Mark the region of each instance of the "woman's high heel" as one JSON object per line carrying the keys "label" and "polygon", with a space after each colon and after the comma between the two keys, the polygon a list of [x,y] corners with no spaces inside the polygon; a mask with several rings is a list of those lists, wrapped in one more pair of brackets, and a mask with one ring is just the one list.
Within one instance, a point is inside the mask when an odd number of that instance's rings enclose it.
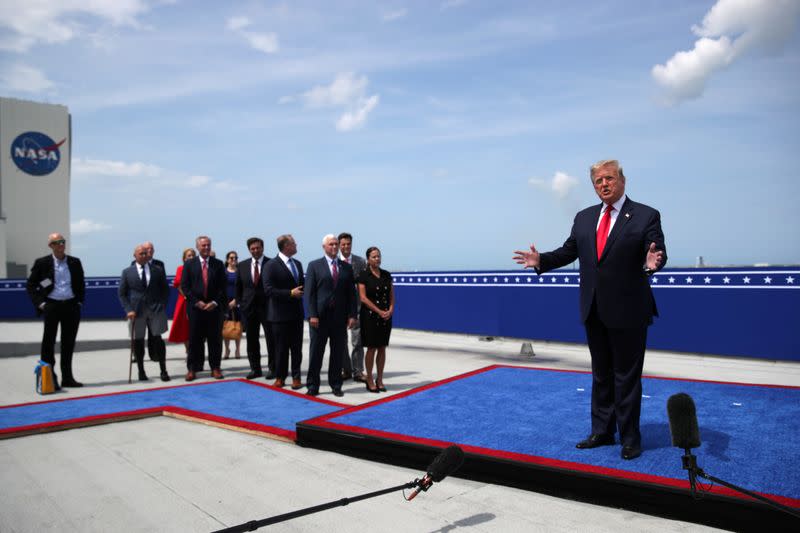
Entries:
{"label": "woman's high heel", "polygon": [[379,388],[370,388],[370,387],[369,383],[365,382],[366,387],[368,391],[373,393],[377,393],[379,392]]}

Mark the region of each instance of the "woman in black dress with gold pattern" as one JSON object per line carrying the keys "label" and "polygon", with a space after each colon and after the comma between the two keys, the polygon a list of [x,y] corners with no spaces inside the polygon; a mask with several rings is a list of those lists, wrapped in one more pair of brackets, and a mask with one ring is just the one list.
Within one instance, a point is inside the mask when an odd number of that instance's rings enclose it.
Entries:
{"label": "woman in black dress with gold pattern", "polygon": [[[366,250],[367,268],[360,275],[357,281],[361,303],[360,320],[362,345],[366,348],[365,361],[365,377],[367,389],[371,392],[386,391],[383,381],[383,375],[386,358],[386,349],[388,345],[392,327],[392,318],[395,301],[394,291],[391,274],[380,268],[381,260],[381,251],[376,247],[371,247]],[[377,375],[374,383],[372,373],[373,363],[377,368]]]}

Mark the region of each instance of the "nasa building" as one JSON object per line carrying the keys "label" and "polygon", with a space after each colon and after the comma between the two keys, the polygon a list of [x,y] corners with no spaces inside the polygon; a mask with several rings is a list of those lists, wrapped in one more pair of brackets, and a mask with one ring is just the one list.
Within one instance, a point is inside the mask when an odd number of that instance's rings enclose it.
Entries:
{"label": "nasa building", "polygon": [[26,278],[35,259],[47,253],[47,235],[58,231],[66,237],[68,250],[70,242],[69,211],[71,144],[71,118],[66,106],[32,102],[9,98],[0,98],[0,150],[4,156],[0,159],[0,278]]}

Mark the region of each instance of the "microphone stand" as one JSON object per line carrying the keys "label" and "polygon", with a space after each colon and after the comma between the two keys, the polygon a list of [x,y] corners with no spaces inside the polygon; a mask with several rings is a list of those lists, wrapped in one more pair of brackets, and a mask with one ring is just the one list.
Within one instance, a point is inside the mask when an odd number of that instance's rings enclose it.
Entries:
{"label": "microphone stand", "polygon": [[697,494],[695,484],[696,476],[705,479],[746,495],[779,510],[800,518],[800,511],[784,505],[763,496],[710,475],[697,465],[696,458],[687,447],[685,455],[682,458],[683,469],[687,470],[689,474],[689,478],[692,494],[695,499],[699,499],[702,497]]}
{"label": "microphone stand", "polygon": [[260,520],[254,520],[227,528],[215,531],[212,533],[236,533],[254,531],[262,527],[285,521],[337,507],[341,506],[345,506],[351,503],[393,492],[412,488],[420,486],[421,480],[416,478],[414,481],[393,487],[372,492],[349,498],[345,498],[319,505],[302,509]]}

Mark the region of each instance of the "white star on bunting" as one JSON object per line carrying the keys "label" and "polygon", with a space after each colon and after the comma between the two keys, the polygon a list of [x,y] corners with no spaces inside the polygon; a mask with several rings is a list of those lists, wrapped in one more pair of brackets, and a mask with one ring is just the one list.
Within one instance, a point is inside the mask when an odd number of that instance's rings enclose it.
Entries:
{"label": "white star on bunting", "polygon": [[791,276],[790,276],[786,278],[787,285],[788,284],[793,284],[794,280],[795,279]]}
{"label": "white star on bunting", "polygon": [[746,284],[749,284],[750,282],[750,278],[746,276],[743,278],[743,282]]}
{"label": "white star on bunting", "polygon": [[767,284],[771,284],[772,278],[768,276],[764,278],[764,282]]}
{"label": "white star on bunting", "polygon": [[693,279],[692,277],[687,277],[686,280],[687,283],[690,284],[692,283]]}
{"label": "white star on bunting", "polygon": [[704,283],[707,284],[709,284],[711,282],[711,278],[709,277],[705,277],[704,279]]}
{"label": "white star on bunting", "polygon": [[723,279],[724,284],[729,284],[730,282],[730,278],[726,276]]}

